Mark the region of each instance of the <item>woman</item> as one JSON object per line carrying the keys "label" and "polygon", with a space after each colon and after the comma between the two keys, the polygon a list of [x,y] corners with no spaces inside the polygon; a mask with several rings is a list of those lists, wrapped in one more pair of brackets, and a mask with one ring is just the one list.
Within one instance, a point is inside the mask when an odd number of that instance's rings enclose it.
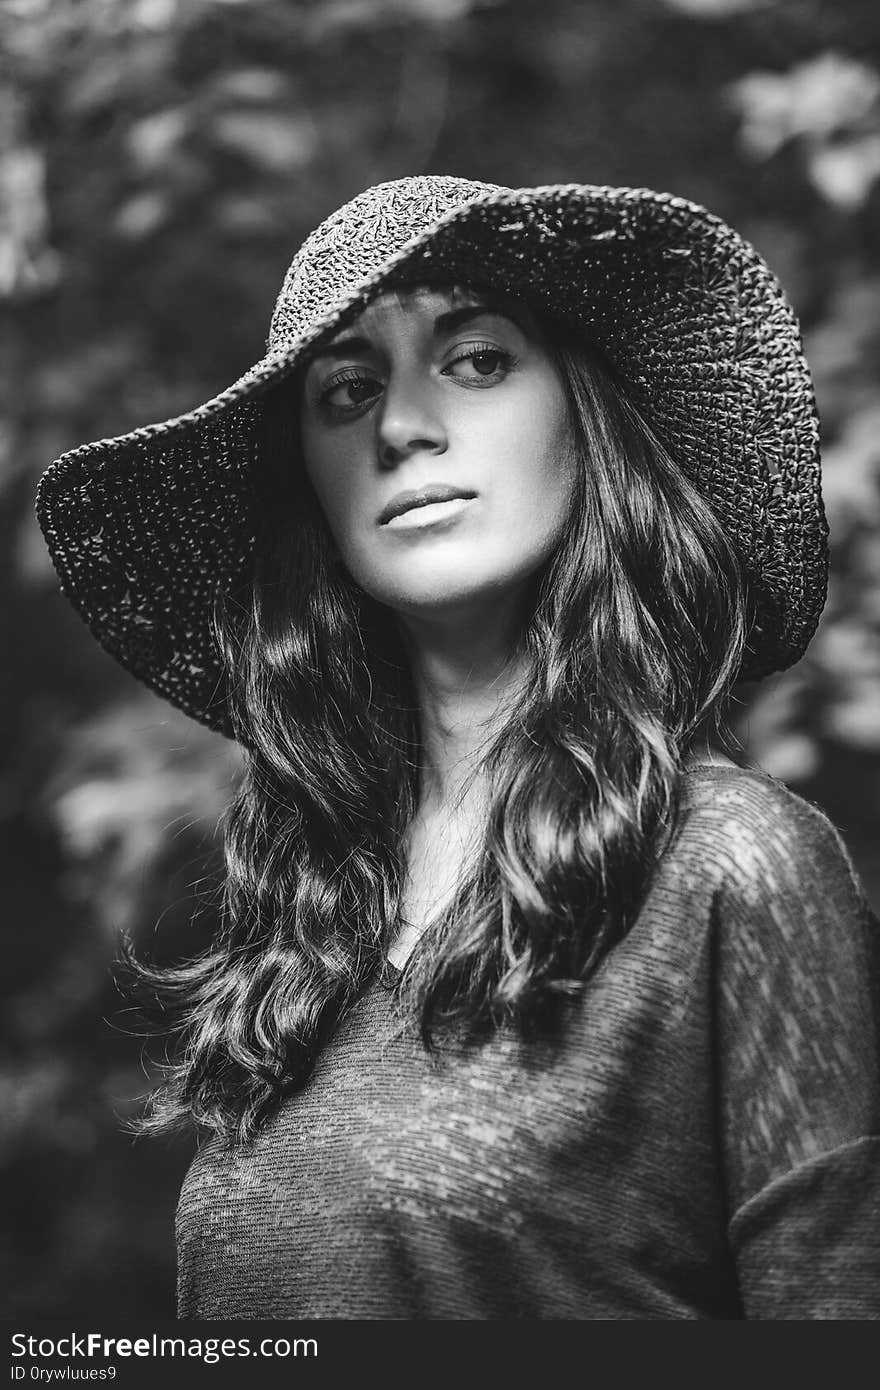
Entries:
{"label": "woman", "polygon": [[185,1181],[178,1211],[179,1305],[183,1317],[501,1318],[873,1318],[880,1315],[876,928],[837,832],[820,812],[763,774],[710,751],[710,739],[734,752],[723,718],[733,682],[786,668],[804,652],[824,602],[826,553],[813,396],[794,318],[768,268],[734,232],[702,209],[664,194],[583,186],[513,191],[446,178],[420,178],[370,189],[314,231],[294,260],[275,306],[268,355],[227,392],[187,416],[67,454],[44,477],[37,510],[65,588],[101,642],[139,677],[195,717],[241,740],[247,770],[227,818],[224,929],[208,954],[170,973],[132,965],[172,1022],[178,1053],[148,1127],[194,1122],[207,1137]]}

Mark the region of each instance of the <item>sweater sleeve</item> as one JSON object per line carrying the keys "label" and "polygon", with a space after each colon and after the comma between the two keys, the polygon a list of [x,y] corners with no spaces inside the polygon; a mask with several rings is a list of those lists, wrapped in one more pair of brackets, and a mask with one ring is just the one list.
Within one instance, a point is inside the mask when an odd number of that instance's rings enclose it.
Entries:
{"label": "sweater sleeve", "polygon": [[755,777],[726,811],[722,883],[716,894],[717,967],[716,988],[720,1144],[729,1215],[728,1236],[736,1267],[744,1314],[749,1319],[880,1319],[880,1057],[878,1012],[878,927],[839,834],[821,812],[773,781]]}

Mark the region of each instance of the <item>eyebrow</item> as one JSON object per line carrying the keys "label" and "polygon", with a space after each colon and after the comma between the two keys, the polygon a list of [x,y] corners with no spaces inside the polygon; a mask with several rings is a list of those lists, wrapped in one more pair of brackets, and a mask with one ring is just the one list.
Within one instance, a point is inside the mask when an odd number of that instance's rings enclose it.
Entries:
{"label": "eyebrow", "polygon": [[[514,306],[480,302],[444,312],[436,317],[433,330],[436,337],[449,332],[477,319],[488,316],[498,316],[506,318],[522,331],[526,331],[525,324]],[[349,335],[317,348],[310,357],[313,362],[323,358],[338,359],[353,355],[366,354],[374,350],[374,344],[363,336]]]}

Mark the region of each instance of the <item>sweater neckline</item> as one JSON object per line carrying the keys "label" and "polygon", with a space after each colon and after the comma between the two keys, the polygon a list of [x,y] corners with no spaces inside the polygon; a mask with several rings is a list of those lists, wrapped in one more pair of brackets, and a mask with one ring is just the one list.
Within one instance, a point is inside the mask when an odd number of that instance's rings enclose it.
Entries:
{"label": "sweater neckline", "polygon": [[710,776],[735,774],[756,777],[760,779],[766,779],[768,774],[758,767],[744,767],[734,764],[728,764],[720,763],[705,763],[695,764],[683,769],[682,775],[686,777],[693,776]]}
{"label": "sweater neckline", "polygon": [[[744,768],[734,764],[708,762],[694,764],[683,769],[683,777],[707,777],[711,780],[719,776],[723,777],[733,774],[761,777],[768,775],[756,768]],[[394,990],[402,975],[404,969],[393,964],[387,957],[383,957],[378,974],[378,983],[386,990]]]}

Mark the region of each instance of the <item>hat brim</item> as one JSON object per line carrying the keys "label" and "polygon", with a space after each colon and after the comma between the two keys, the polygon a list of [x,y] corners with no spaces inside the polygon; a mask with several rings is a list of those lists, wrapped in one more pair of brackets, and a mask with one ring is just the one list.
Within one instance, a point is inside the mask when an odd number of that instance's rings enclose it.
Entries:
{"label": "hat brim", "polygon": [[383,290],[424,281],[491,286],[571,325],[611,363],[630,397],[712,507],[740,556],[757,614],[742,677],[756,679],[799,660],[815,629],[826,597],[827,531],[821,497],[818,420],[797,321],[779,284],[757,252],[721,219],[689,201],[649,190],[567,185],[491,193],[443,215],[338,296],[303,331],[280,344],[222,393],[184,415],[74,449],[57,460],[40,479],[36,513],[64,591],[103,647],[138,679],[196,719],[227,735],[231,733],[224,674],[211,623],[216,593],[241,583],[253,549],[252,482],[261,403],[267,391],[292,374],[316,344],[333,334]]}

